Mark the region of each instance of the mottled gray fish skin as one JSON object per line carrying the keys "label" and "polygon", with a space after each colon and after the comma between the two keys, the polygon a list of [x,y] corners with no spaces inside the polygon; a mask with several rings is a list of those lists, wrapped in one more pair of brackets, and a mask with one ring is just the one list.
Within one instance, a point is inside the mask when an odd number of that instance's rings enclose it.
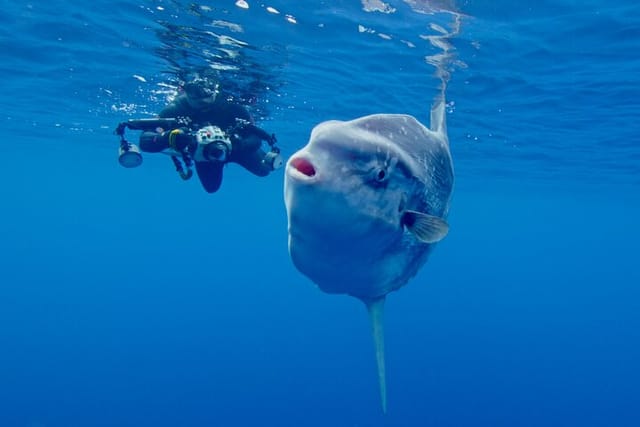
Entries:
{"label": "mottled gray fish skin", "polygon": [[[285,200],[289,222],[289,250],[294,265],[324,291],[330,293],[345,293],[364,300],[378,298],[406,284],[426,261],[433,245],[420,240],[404,226],[403,219],[407,211],[417,211],[443,219],[447,217],[454,178],[444,120],[433,130],[428,129],[410,115],[376,114],[349,121],[326,121],[313,128],[308,144],[288,160],[285,176]],[[314,176],[309,176],[295,166],[312,165]]]}

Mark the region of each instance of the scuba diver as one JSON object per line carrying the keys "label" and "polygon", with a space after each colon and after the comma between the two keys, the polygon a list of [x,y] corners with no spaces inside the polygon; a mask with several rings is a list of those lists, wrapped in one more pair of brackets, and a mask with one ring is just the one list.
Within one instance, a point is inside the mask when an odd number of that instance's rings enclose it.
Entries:
{"label": "scuba diver", "polygon": [[[252,117],[245,107],[227,101],[218,96],[219,88],[217,79],[197,76],[180,87],[181,93],[154,118],[144,119],[132,119],[117,125],[116,134],[120,136],[119,162],[125,167],[137,167],[143,162],[140,151],[151,153],[164,153],[170,155],[181,178],[185,180],[190,179],[193,173],[191,167],[194,162],[196,172],[204,189],[209,193],[215,193],[221,186],[224,166],[231,162],[239,164],[256,176],[265,176],[284,165],[274,134],[270,134],[255,125]],[[140,134],[139,147],[127,141],[124,136],[125,128],[144,131]],[[263,140],[269,147],[268,151],[263,148]]]}

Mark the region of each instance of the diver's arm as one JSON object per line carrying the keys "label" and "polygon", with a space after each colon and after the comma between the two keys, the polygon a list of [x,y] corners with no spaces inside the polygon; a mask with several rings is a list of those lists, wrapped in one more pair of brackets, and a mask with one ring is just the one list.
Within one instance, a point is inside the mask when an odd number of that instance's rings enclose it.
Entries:
{"label": "diver's arm", "polygon": [[155,118],[133,119],[123,122],[129,129],[134,130],[150,131],[154,131],[158,128],[169,129],[175,128],[179,126],[179,121],[174,118]]}
{"label": "diver's arm", "polygon": [[162,118],[190,118],[195,112],[190,106],[187,100],[185,95],[179,95],[169,104],[158,113],[158,116]]}
{"label": "diver's arm", "polygon": [[274,134],[269,134],[264,130],[253,124],[247,123],[239,126],[235,129],[233,133],[238,137],[242,139],[254,136],[259,138],[259,139],[267,142],[270,146],[274,146],[276,142],[276,138]]}
{"label": "diver's arm", "polygon": [[180,114],[179,115],[180,108],[174,103],[172,103],[167,106],[158,113],[158,117],[162,118],[166,118],[177,117],[180,115],[184,116],[184,113]]}
{"label": "diver's arm", "polygon": [[227,116],[236,118],[236,120],[241,119],[239,120],[245,121],[251,124],[255,124],[253,118],[249,112],[244,106],[237,104],[232,104],[230,103],[225,106],[225,113]]}

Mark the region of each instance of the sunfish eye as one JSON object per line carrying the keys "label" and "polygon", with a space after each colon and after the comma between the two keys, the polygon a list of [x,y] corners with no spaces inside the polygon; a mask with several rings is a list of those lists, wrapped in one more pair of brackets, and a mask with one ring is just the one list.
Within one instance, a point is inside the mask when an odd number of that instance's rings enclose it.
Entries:
{"label": "sunfish eye", "polygon": [[371,180],[373,184],[379,185],[383,184],[387,181],[388,177],[388,170],[384,167],[378,167],[371,171]]}

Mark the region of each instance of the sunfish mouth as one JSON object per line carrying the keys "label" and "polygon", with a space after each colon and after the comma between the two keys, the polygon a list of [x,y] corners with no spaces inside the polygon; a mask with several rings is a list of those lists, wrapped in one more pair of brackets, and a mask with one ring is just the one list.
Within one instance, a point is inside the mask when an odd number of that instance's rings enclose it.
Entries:
{"label": "sunfish mouth", "polygon": [[312,163],[307,159],[303,157],[295,157],[290,160],[289,165],[290,167],[299,173],[309,178],[313,178],[316,174],[316,170]]}

